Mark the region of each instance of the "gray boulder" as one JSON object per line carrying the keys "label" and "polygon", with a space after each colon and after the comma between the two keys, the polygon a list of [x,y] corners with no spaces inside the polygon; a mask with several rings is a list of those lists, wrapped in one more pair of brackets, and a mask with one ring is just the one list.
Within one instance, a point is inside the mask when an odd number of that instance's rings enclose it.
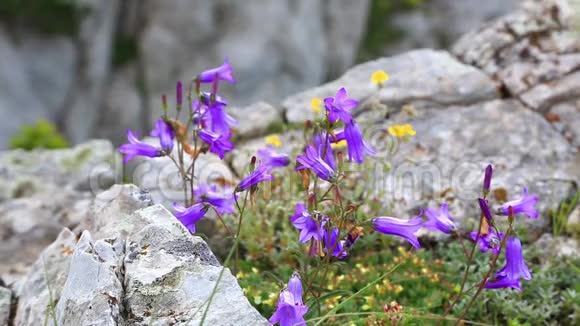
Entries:
{"label": "gray boulder", "polygon": [[8,325],[10,320],[10,316],[12,304],[12,291],[6,288],[0,286],[0,324],[4,325]]}
{"label": "gray boulder", "polygon": [[[289,97],[283,101],[282,105],[286,114],[286,121],[293,123],[298,123],[314,119],[315,115],[310,106],[310,100],[315,97],[322,98],[335,95],[339,88],[344,87],[348,90],[349,96],[363,102],[370,99],[389,105],[398,106],[408,104],[420,107],[443,107],[453,105],[467,105],[493,99],[498,97],[497,86],[491,79],[478,69],[461,63],[446,52],[426,49],[413,51],[393,57],[383,58],[358,65],[350,70],[337,80]],[[373,72],[380,69],[389,73],[391,77],[384,88],[380,89],[371,83],[370,79]],[[361,104],[360,109],[369,109]]]}
{"label": "gray boulder", "polygon": [[[58,325],[163,325],[171,324],[198,325],[207,305],[207,301],[223,269],[207,245],[201,238],[191,235],[172,214],[160,205],[147,207],[152,202],[148,194],[131,185],[113,187],[97,196],[94,203],[91,218],[78,229],[86,229],[78,241],[73,233],[65,229],[56,241],[46,249],[23,281],[18,286],[19,303],[16,318],[16,325],[42,325],[46,316],[57,321]],[[251,305],[229,270],[225,269],[209,310],[205,322],[218,325],[269,325]]]}

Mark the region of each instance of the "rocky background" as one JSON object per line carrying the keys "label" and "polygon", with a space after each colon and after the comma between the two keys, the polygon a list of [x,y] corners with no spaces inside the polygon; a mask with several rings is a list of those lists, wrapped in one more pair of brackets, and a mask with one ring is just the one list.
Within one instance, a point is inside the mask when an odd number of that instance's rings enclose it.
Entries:
{"label": "rocky background", "polygon": [[63,1],[5,0],[0,8],[0,116],[11,118],[0,121],[0,148],[6,148],[9,139],[22,124],[35,122],[42,117],[55,122],[72,143],[79,143],[95,137],[108,138],[118,145],[127,127],[145,130],[159,113],[161,94],[172,94],[175,80],[188,80],[196,72],[219,64],[228,56],[236,69],[237,86],[224,89],[232,104],[241,106],[263,100],[278,104],[287,96],[336,78],[358,61],[421,47],[447,47],[462,34],[477,27],[483,22],[514,9],[519,0],[464,1],[444,0],[359,0],[283,0],[279,1],[257,0],[240,1],[226,0],[209,1],[205,0],[91,0]]}
{"label": "rocky background", "polygon": [[[474,197],[479,190],[483,168],[489,161],[495,165],[494,188],[510,189],[512,198],[523,185],[539,196],[540,219],[526,221],[529,235],[549,255],[578,255],[578,242],[571,238],[555,238],[545,232],[551,228],[547,211],[575,192],[580,181],[580,38],[570,27],[575,17],[569,3],[562,0],[530,0],[509,13],[463,35],[446,50],[422,49],[365,62],[347,69],[358,57],[351,44],[361,42],[370,3],[346,1],[249,1],[244,5],[226,1],[125,1],[82,1],[89,8],[75,37],[37,37],[27,31],[0,28],[0,108],[3,133],[19,123],[45,116],[56,119],[75,143],[97,136],[119,137],[127,126],[143,129],[155,114],[156,102],[162,92],[172,93],[173,81],[219,62],[218,58],[229,55],[240,84],[229,89],[232,102],[243,104],[232,110],[240,118],[239,147],[224,162],[202,157],[201,179],[219,175],[236,180],[252,152],[264,144],[263,136],[275,130],[280,133],[286,152],[299,147],[297,125],[315,117],[309,103],[311,98],[331,96],[341,85],[363,103],[356,111],[370,141],[384,154],[384,126],[394,123],[412,123],[418,135],[400,147],[390,173],[375,172],[373,188],[386,193],[394,214],[406,215],[436,199],[448,201],[455,216],[467,218],[477,213]],[[42,325],[47,315],[60,325],[197,324],[201,318],[200,309],[209,296],[222,267],[203,239],[189,234],[161,204],[174,200],[167,159],[155,159],[145,164],[137,161],[123,170],[111,141],[91,140],[69,149],[50,151],[5,151],[0,154],[0,325]],[[226,269],[206,321],[218,325],[267,325],[244,297],[234,277]],[[115,68],[107,61],[117,31],[138,36],[138,57]],[[391,74],[387,87],[378,90],[368,78],[378,68]],[[580,208],[575,209],[568,221],[571,226],[580,224]],[[409,189],[401,179],[408,173],[415,176]],[[433,180],[423,179],[424,173],[439,177]],[[313,87],[334,76],[338,79]],[[124,181],[138,185],[116,185]],[[276,35],[282,29],[287,37]]]}

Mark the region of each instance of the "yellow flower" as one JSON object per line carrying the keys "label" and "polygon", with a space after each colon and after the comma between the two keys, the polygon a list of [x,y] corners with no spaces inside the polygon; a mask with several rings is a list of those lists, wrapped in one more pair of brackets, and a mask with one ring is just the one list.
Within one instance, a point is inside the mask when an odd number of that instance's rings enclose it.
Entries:
{"label": "yellow flower", "polygon": [[279,136],[277,135],[272,135],[265,137],[265,142],[276,147],[280,147],[282,144]]}
{"label": "yellow flower", "polygon": [[322,109],[321,107],[323,103],[322,99],[318,98],[312,98],[310,102],[311,109],[316,113],[320,113]]}
{"label": "yellow flower", "polygon": [[387,73],[383,70],[376,70],[371,76],[371,82],[376,85],[381,86],[386,82],[388,81],[390,77],[388,73]]}
{"label": "yellow flower", "polygon": [[347,142],[346,140],[342,140],[336,143],[332,143],[331,146],[332,149],[342,149],[347,147]]}
{"label": "yellow flower", "polygon": [[404,137],[408,135],[413,137],[416,133],[412,126],[413,125],[407,124],[403,125],[395,125],[388,127],[388,133],[392,135],[398,137]]}

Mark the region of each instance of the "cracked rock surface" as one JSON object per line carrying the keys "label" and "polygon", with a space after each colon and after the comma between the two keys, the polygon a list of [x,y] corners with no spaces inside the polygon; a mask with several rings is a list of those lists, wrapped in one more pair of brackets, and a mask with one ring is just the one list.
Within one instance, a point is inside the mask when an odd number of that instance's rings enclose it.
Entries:
{"label": "cracked rock surface", "polygon": [[[151,199],[134,185],[117,185],[96,197],[92,210],[92,218],[80,227],[86,227],[79,238],[68,229],[64,229],[56,241],[43,252],[26,277],[16,286],[19,302],[15,320],[15,325],[42,325],[47,315],[59,325],[197,325],[201,320],[208,299],[223,268],[202,238],[191,235],[166,209],[159,205],[149,206]],[[208,324],[221,325],[268,325],[264,318],[251,306],[230,271],[226,268],[204,321]]]}

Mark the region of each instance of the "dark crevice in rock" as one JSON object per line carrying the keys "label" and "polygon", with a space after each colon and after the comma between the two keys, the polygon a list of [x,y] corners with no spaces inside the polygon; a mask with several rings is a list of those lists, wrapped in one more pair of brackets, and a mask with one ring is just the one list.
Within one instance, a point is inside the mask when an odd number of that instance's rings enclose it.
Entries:
{"label": "dark crevice in rock", "polygon": [[15,322],[17,309],[18,305],[18,297],[17,297],[15,292],[13,290],[12,292],[11,303],[8,321],[8,326],[15,326]]}

